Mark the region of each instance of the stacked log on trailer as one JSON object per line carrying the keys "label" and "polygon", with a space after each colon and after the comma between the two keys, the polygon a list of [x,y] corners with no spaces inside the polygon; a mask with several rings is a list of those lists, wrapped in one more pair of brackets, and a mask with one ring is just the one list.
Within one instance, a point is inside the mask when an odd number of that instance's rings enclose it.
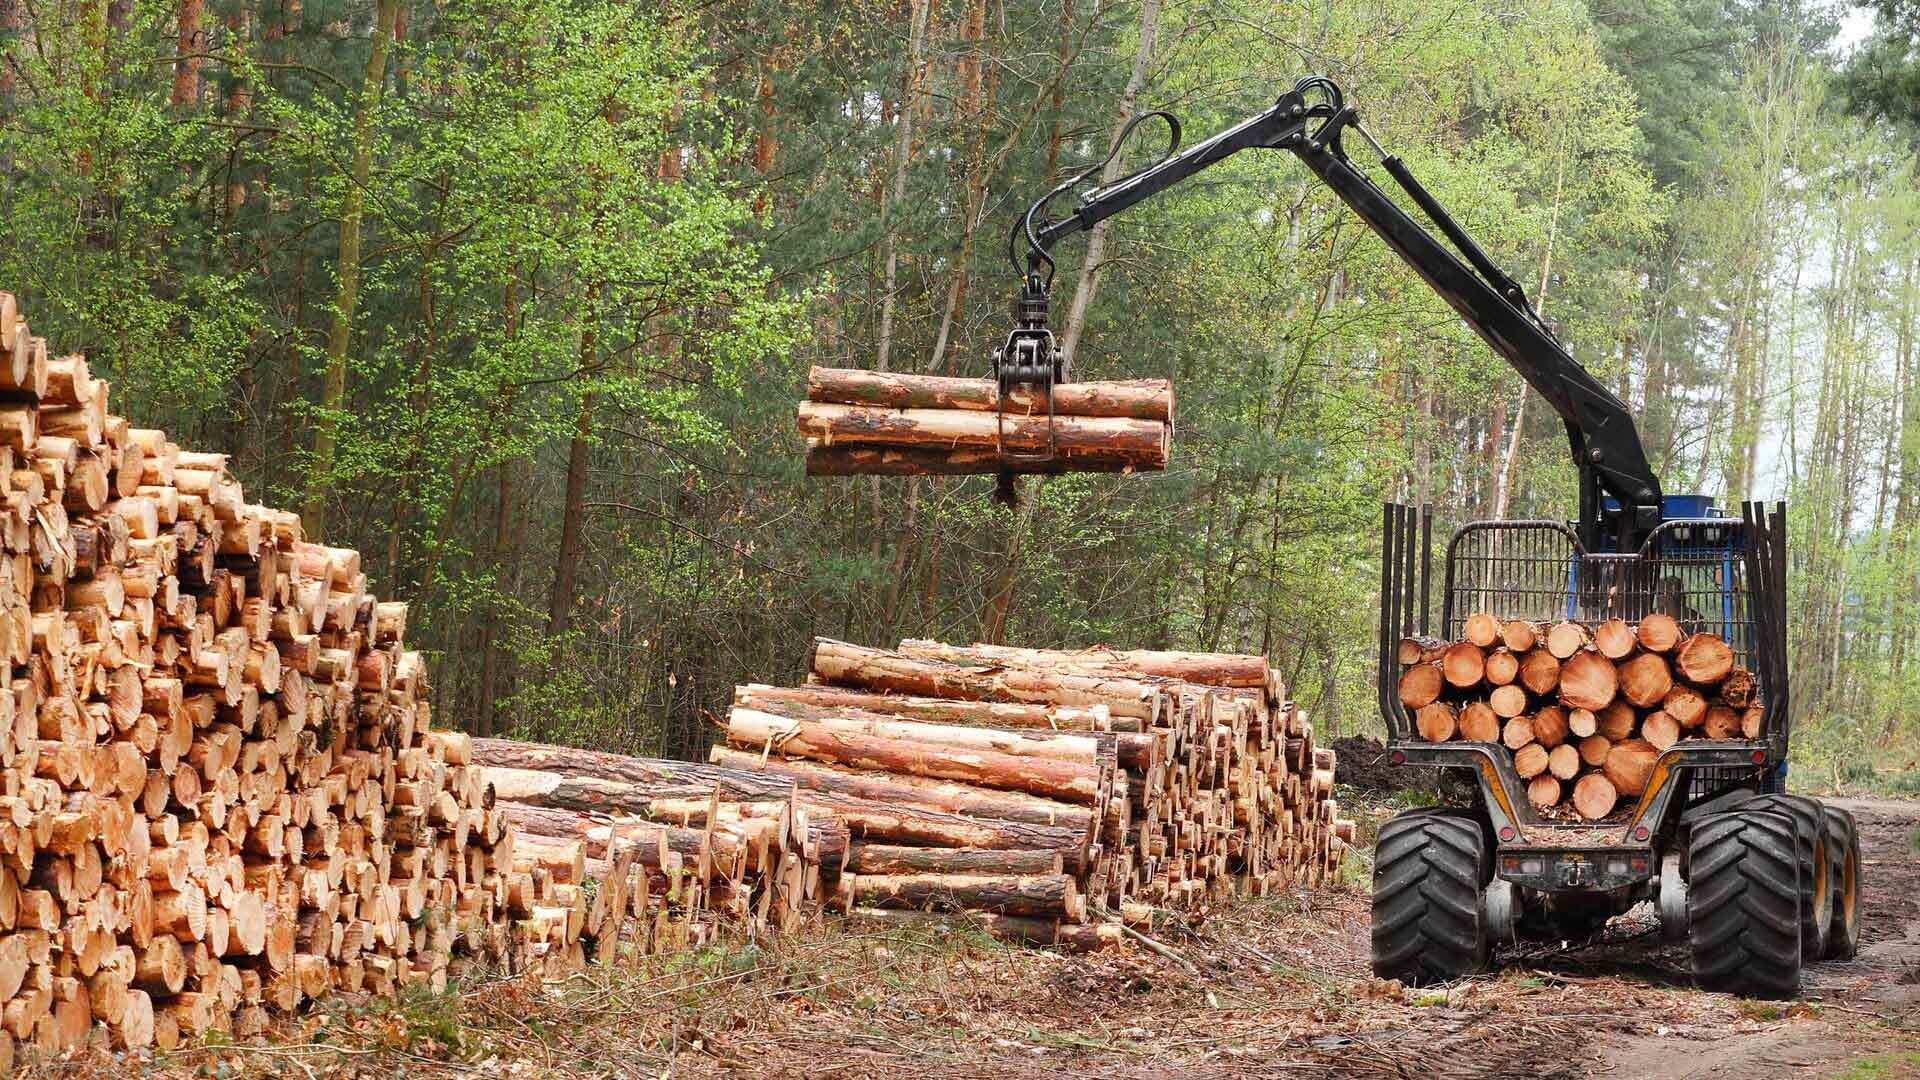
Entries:
{"label": "stacked log on trailer", "polygon": [[640,955],[705,942],[721,921],[751,933],[791,929],[802,919],[819,912],[847,857],[846,827],[830,814],[796,804],[791,780],[758,772],[497,739],[476,739],[473,758],[495,795],[495,810],[515,832],[516,852],[532,854],[543,865],[564,866],[572,881],[593,881],[596,903],[578,936],[579,945],[553,966],[560,971],[585,961],[589,947],[595,957],[610,957],[621,943]]}
{"label": "stacked log on trailer", "polygon": [[1058,384],[1049,395],[1023,387],[1001,397],[996,381],[815,367],[809,373],[806,399],[798,407],[798,430],[809,439],[808,475],[958,475],[1002,472],[1124,472],[1164,470],[1173,435],[1174,399],[1171,384],[1162,379]]}
{"label": "stacked log on trailer", "polygon": [[1645,791],[1659,755],[1681,739],[1752,739],[1760,734],[1763,714],[1753,673],[1736,665],[1734,652],[1725,640],[1708,632],[1687,633],[1674,617],[1655,612],[1632,624],[1617,618],[1598,623],[1506,621],[1478,612],[1464,621],[1460,640],[1449,642],[1412,638],[1400,641],[1398,693],[1421,739],[1434,743],[1460,739],[1504,746],[1534,808],[1545,817],[1599,821],[1627,812]]}
{"label": "stacked log on trailer", "polygon": [[407,606],[375,601],[356,552],[309,542],[297,515],[248,503],[222,455],[192,452],[109,411],[108,388],[78,355],[54,357],[21,317],[13,297],[0,292],[0,641],[9,679],[0,699],[0,1064],[21,1044],[60,1052],[98,1030],[117,1047],[171,1046],[214,1029],[240,1034],[259,1030],[269,1015],[336,989],[390,993],[410,984],[441,985],[455,951],[508,955],[550,896],[543,879],[516,870],[511,841],[459,734],[430,731],[426,667],[405,645]]}
{"label": "stacked log on trailer", "polygon": [[835,906],[872,919],[906,918],[883,911],[963,910],[982,914],[987,931],[1013,940],[1091,948],[1118,939],[1114,918],[1145,919],[1154,906],[1191,908],[1230,890],[1263,893],[1291,883],[1318,883],[1340,862],[1353,831],[1331,799],[1333,755],[1314,747],[1310,723],[1284,700],[1279,681],[1263,658],[1187,653],[1035,650],[908,641],[892,652],[823,639],[814,642],[808,686],[740,686],[712,764],[792,779],[797,803],[838,815],[853,836]]}

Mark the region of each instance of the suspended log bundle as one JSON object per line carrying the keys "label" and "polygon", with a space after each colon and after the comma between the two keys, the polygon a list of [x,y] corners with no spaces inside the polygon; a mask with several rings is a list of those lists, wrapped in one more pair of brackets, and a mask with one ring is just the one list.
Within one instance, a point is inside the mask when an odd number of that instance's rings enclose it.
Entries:
{"label": "suspended log bundle", "polygon": [[1280,679],[1263,657],[1101,649],[1060,651],[908,640],[891,652],[819,638],[812,649],[808,686],[740,686],[712,765],[792,779],[798,805],[834,814],[847,825],[853,843],[830,903],[860,919],[885,922],[944,911],[1009,940],[1087,948],[1119,940],[1118,930],[1099,930],[1127,909],[1195,907],[1227,891],[1263,893],[1290,885],[1319,883],[1340,864],[1354,831],[1331,798],[1333,754],[1314,748],[1312,726],[1285,698]]}
{"label": "suspended log bundle", "polygon": [[215,1031],[241,1036],[261,1030],[269,1017],[336,990],[379,993],[444,984],[457,953],[512,961],[567,909],[561,878],[523,862],[461,735],[430,730],[426,666],[406,645],[407,605],[375,602],[357,552],[311,542],[297,515],[249,503],[223,455],[191,452],[109,410],[109,387],[77,356],[54,356],[0,292],[0,649],[10,666],[0,721],[0,1062],[11,1062],[17,1043],[55,1054],[92,1036],[119,1048],[172,1047]]}
{"label": "suspended log bundle", "polygon": [[[1712,633],[1685,634],[1671,616],[1655,613],[1634,624],[1615,618],[1596,624],[1506,622],[1495,647],[1485,628],[1497,622],[1483,612],[1467,619],[1460,642],[1403,641],[1396,651],[1402,667],[1398,680],[1399,699],[1414,719],[1417,737],[1430,742],[1457,740],[1496,743],[1509,752],[1530,803],[1543,817],[1601,821],[1625,815],[1646,790],[1659,755],[1682,739],[1757,739],[1764,722],[1753,673],[1736,666],[1732,647]],[[1496,659],[1515,656],[1513,681],[1494,677]]]}
{"label": "suspended log bundle", "polygon": [[809,475],[951,475],[1001,472],[1123,472],[1165,469],[1172,438],[1174,402],[1171,385],[1163,379],[1059,384],[1049,400],[1038,391],[1019,388],[1002,400],[994,380],[813,367],[809,374],[806,399],[798,406],[797,429],[810,440],[806,467]]}

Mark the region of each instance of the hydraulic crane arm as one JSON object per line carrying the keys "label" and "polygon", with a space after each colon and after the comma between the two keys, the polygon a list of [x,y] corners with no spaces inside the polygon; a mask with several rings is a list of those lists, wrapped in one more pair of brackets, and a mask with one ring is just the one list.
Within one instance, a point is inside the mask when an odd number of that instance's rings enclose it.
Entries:
{"label": "hydraulic crane arm", "polygon": [[[995,363],[1002,381],[1030,378],[1045,364],[1052,378],[1063,378],[1066,358],[1058,355],[1045,325],[1054,245],[1247,148],[1282,149],[1294,153],[1378,235],[1558,412],[1565,425],[1580,482],[1579,534],[1589,550],[1634,550],[1661,519],[1662,486],[1650,467],[1632,417],[1625,404],[1573,358],[1540,319],[1519,284],[1498,267],[1396,157],[1387,154],[1361,126],[1336,85],[1323,77],[1306,77],[1281,96],[1273,107],[1183,151],[1172,152],[1155,164],[1087,194],[1072,213],[1054,222],[1043,218],[1048,201],[1084,181],[1093,169],[1058,186],[1029,210],[1014,232],[1028,242],[1028,261],[1020,299],[1019,323]],[[1358,131],[1381,157],[1383,167],[1459,252],[1449,249],[1348,159],[1341,137],[1348,128]],[[1167,119],[1177,145],[1179,128],[1170,115],[1146,114]],[[1619,508],[1608,509],[1605,496],[1612,496]]]}

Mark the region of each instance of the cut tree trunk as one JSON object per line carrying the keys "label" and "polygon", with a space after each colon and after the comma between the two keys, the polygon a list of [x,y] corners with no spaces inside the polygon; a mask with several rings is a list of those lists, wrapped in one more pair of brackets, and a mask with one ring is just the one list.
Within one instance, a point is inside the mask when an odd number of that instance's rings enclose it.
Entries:
{"label": "cut tree trunk", "polygon": [[1551,754],[1547,749],[1536,742],[1529,742],[1515,751],[1513,761],[1516,773],[1523,779],[1531,779],[1540,775],[1549,769]]}
{"label": "cut tree trunk", "polygon": [[1551,750],[1564,744],[1570,731],[1564,710],[1549,704],[1538,709],[1532,718],[1532,728],[1534,739],[1542,745]]}
{"label": "cut tree trunk", "polygon": [[731,769],[758,771],[808,791],[835,793],[873,802],[895,802],[953,814],[1036,825],[1056,825],[1089,834],[1098,820],[1090,808],[1017,792],[1011,792],[955,782],[849,769],[819,762],[770,758],[763,760],[758,753],[717,746],[710,751],[711,762]]}
{"label": "cut tree trunk", "polygon": [[1602,767],[1606,778],[1621,796],[1636,797],[1644,793],[1660,752],[1646,740],[1637,738],[1614,743]]}
{"label": "cut tree trunk", "polygon": [[1489,742],[1499,742],[1501,731],[1501,719],[1487,702],[1475,702],[1468,703],[1461,711],[1458,724],[1460,738],[1468,741]]}
{"label": "cut tree trunk", "polygon": [[1490,648],[1500,640],[1501,625],[1492,614],[1480,612],[1468,616],[1463,626],[1462,634],[1465,641],[1483,649]]}
{"label": "cut tree trunk", "polygon": [[1521,716],[1527,705],[1527,693],[1518,685],[1509,685],[1495,688],[1489,695],[1488,704],[1497,716],[1506,719]]}
{"label": "cut tree trunk", "polygon": [[1060,852],[1053,850],[1003,850],[964,848],[933,848],[856,842],[850,846],[845,870],[852,873],[896,875],[911,874],[961,874],[1003,876],[1020,875],[1054,875],[1063,872]]}
{"label": "cut tree trunk", "polygon": [[1591,633],[1586,627],[1576,622],[1562,621],[1554,625],[1547,633],[1547,649],[1553,656],[1562,661],[1566,661],[1585,648],[1591,641]]}
{"label": "cut tree trunk", "polygon": [[1544,809],[1557,805],[1561,799],[1562,791],[1560,781],[1550,774],[1541,774],[1534,777],[1529,783],[1527,789],[1527,796],[1530,803],[1537,808]]}
{"label": "cut tree trunk", "polygon": [[[899,409],[951,409],[992,412],[1002,406],[994,379],[972,379],[814,366],[809,371],[806,397],[811,402]],[[1063,383],[1053,388],[1051,410],[1064,416],[1126,418],[1171,423],[1174,418],[1174,393],[1170,382],[1159,378],[1122,381]],[[1029,388],[1017,388],[1005,401],[1006,412],[1045,416],[1050,404]]]}
{"label": "cut tree trunk", "polygon": [[1416,711],[1433,703],[1438,699],[1445,685],[1445,679],[1439,666],[1432,664],[1418,664],[1403,671],[1398,682],[1398,692],[1401,703],[1408,709]]}
{"label": "cut tree trunk", "polygon": [[1593,630],[1594,646],[1603,656],[1616,661],[1624,659],[1635,650],[1636,638],[1634,630],[1622,619],[1614,618],[1602,623]]}
{"label": "cut tree trunk", "polygon": [[1015,669],[984,670],[921,659],[821,638],[815,640],[808,668],[822,680],[840,685],[924,696],[1082,706],[1106,705],[1114,716],[1137,717],[1152,723],[1164,692],[1152,684],[1137,679],[1103,678]]}
{"label": "cut tree trunk", "polygon": [[1138,469],[1161,469],[1166,465],[1171,431],[1169,424],[1148,420],[1053,415],[1032,417],[986,412],[928,409],[890,409],[804,402],[798,407],[798,428],[800,433],[829,445],[856,444],[895,446],[983,447],[1030,453],[1063,449],[1071,453],[1131,460]]}
{"label": "cut tree trunk", "polygon": [[1612,661],[1594,651],[1581,650],[1565,660],[1560,672],[1559,697],[1565,705],[1596,711],[1604,708],[1613,702],[1618,689],[1618,672]]}
{"label": "cut tree trunk", "polygon": [[1641,646],[1649,651],[1664,654],[1670,652],[1681,640],[1680,624],[1671,616],[1663,613],[1652,613],[1642,618],[1636,629],[1636,637]]}
{"label": "cut tree trunk", "polygon": [[1657,653],[1647,652],[1634,656],[1618,667],[1619,691],[1629,703],[1643,709],[1655,708],[1663,701],[1673,686],[1670,669],[1665,658]]}
{"label": "cut tree trunk", "polygon": [[1618,800],[1618,793],[1608,777],[1600,773],[1589,773],[1574,784],[1572,799],[1576,812],[1583,818],[1590,821],[1602,820],[1611,814]]}
{"label": "cut tree trunk", "polygon": [[1446,703],[1435,702],[1421,708],[1416,715],[1416,725],[1421,737],[1430,742],[1445,742],[1452,738],[1456,730],[1456,718],[1453,708]]}
{"label": "cut tree trunk", "polygon": [[1697,686],[1710,687],[1719,684],[1732,671],[1734,658],[1732,651],[1725,641],[1713,634],[1697,633],[1686,639],[1679,647],[1675,655],[1674,666],[1682,678]]}
{"label": "cut tree trunk", "polygon": [[1075,921],[1085,920],[1085,902],[1078,894],[1071,876],[1063,874],[991,876],[987,875],[926,873],[890,875],[855,875],[851,889],[854,904],[884,908],[966,910],[1015,915],[1060,917]]}
{"label": "cut tree trunk", "polygon": [[1457,689],[1471,689],[1479,685],[1483,678],[1485,669],[1485,655],[1481,647],[1471,642],[1459,642],[1448,648],[1441,660],[1441,669],[1446,682]]}
{"label": "cut tree trunk", "polygon": [[1560,660],[1547,650],[1536,648],[1525,653],[1521,661],[1519,680],[1526,690],[1538,696],[1546,696],[1552,694],[1559,684],[1562,666]]}
{"label": "cut tree trunk", "polygon": [[1505,648],[1501,648],[1486,656],[1484,667],[1484,678],[1487,683],[1494,686],[1507,685],[1513,683],[1518,676],[1521,661],[1515,654]]}

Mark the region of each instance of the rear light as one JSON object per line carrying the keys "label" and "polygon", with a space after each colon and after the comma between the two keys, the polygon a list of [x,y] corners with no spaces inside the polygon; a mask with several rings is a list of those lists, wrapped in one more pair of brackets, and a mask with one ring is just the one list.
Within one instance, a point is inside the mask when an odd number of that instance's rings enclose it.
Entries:
{"label": "rear light", "polygon": [[1515,839],[1517,834],[1511,826],[1502,826],[1498,834],[1500,839],[1504,841],[1511,841]]}
{"label": "rear light", "polygon": [[1751,759],[1755,765],[1760,765],[1765,764],[1766,758],[1765,752],[1761,750],[1754,750],[1751,755]]}
{"label": "rear light", "polygon": [[1649,870],[1650,864],[1649,859],[1644,855],[1635,855],[1630,858],[1629,863],[1631,868],[1634,873],[1645,873]]}
{"label": "rear light", "polygon": [[1650,830],[1643,825],[1636,828],[1633,835],[1635,840],[1640,841],[1646,841],[1650,836]]}
{"label": "rear light", "polygon": [[1406,760],[1406,754],[1402,751],[1397,750],[1392,752],[1390,759],[1392,764],[1397,765],[1405,764]]}

